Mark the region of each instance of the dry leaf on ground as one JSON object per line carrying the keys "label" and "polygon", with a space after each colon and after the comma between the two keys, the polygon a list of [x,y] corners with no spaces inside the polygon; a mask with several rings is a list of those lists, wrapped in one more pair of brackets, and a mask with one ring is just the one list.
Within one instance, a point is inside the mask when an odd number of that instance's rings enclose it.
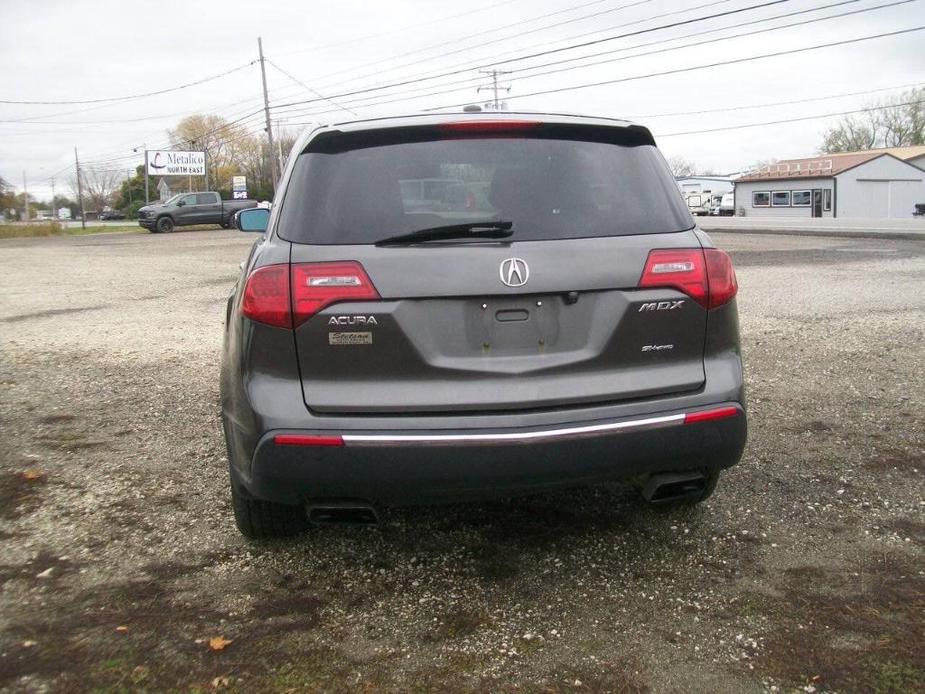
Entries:
{"label": "dry leaf on ground", "polygon": [[208,644],[210,649],[214,651],[222,651],[229,645],[234,641],[228,640],[221,636],[220,636],[210,638]]}

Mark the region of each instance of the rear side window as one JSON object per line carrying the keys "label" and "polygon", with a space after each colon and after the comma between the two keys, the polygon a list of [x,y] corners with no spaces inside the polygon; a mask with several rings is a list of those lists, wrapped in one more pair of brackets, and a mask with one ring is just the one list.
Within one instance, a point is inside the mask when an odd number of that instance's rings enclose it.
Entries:
{"label": "rear side window", "polygon": [[513,221],[514,241],[541,240],[672,232],[692,228],[693,221],[661,156],[652,144],[626,144],[545,137],[465,137],[453,139],[418,139],[411,141],[302,153],[298,158],[286,191],[277,231],[280,237],[301,244],[370,244],[384,237],[442,225],[496,220]]}

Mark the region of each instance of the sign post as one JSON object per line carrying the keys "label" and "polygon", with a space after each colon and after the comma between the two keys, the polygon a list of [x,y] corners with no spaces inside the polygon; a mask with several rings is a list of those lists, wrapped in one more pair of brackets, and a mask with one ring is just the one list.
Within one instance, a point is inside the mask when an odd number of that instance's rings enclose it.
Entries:
{"label": "sign post", "polygon": [[148,151],[149,150],[145,149],[145,203],[147,206],[150,202],[149,190],[148,167]]}
{"label": "sign post", "polygon": [[247,195],[246,176],[233,176],[232,183],[232,195],[233,199],[246,199]]}

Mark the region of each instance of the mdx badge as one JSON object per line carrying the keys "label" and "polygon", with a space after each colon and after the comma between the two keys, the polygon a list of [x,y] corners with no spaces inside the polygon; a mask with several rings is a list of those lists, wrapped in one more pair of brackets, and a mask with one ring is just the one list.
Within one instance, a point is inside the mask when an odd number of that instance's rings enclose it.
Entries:
{"label": "mdx badge", "polygon": [[662,311],[678,309],[683,306],[686,300],[670,300],[672,301],[650,302],[644,303],[639,307],[638,312]]}
{"label": "mdx badge", "polygon": [[503,284],[510,287],[519,287],[525,285],[529,278],[529,268],[527,264],[524,260],[517,258],[510,258],[503,260],[500,266],[500,278]]}

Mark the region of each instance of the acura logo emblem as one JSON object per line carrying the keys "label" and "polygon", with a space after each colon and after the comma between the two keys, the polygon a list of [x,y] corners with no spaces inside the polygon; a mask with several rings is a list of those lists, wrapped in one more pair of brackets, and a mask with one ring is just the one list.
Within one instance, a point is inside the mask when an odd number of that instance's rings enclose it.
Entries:
{"label": "acura logo emblem", "polygon": [[524,260],[517,258],[509,258],[501,262],[500,269],[500,278],[502,283],[510,287],[519,287],[525,285],[529,278],[529,268],[527,264]]}

